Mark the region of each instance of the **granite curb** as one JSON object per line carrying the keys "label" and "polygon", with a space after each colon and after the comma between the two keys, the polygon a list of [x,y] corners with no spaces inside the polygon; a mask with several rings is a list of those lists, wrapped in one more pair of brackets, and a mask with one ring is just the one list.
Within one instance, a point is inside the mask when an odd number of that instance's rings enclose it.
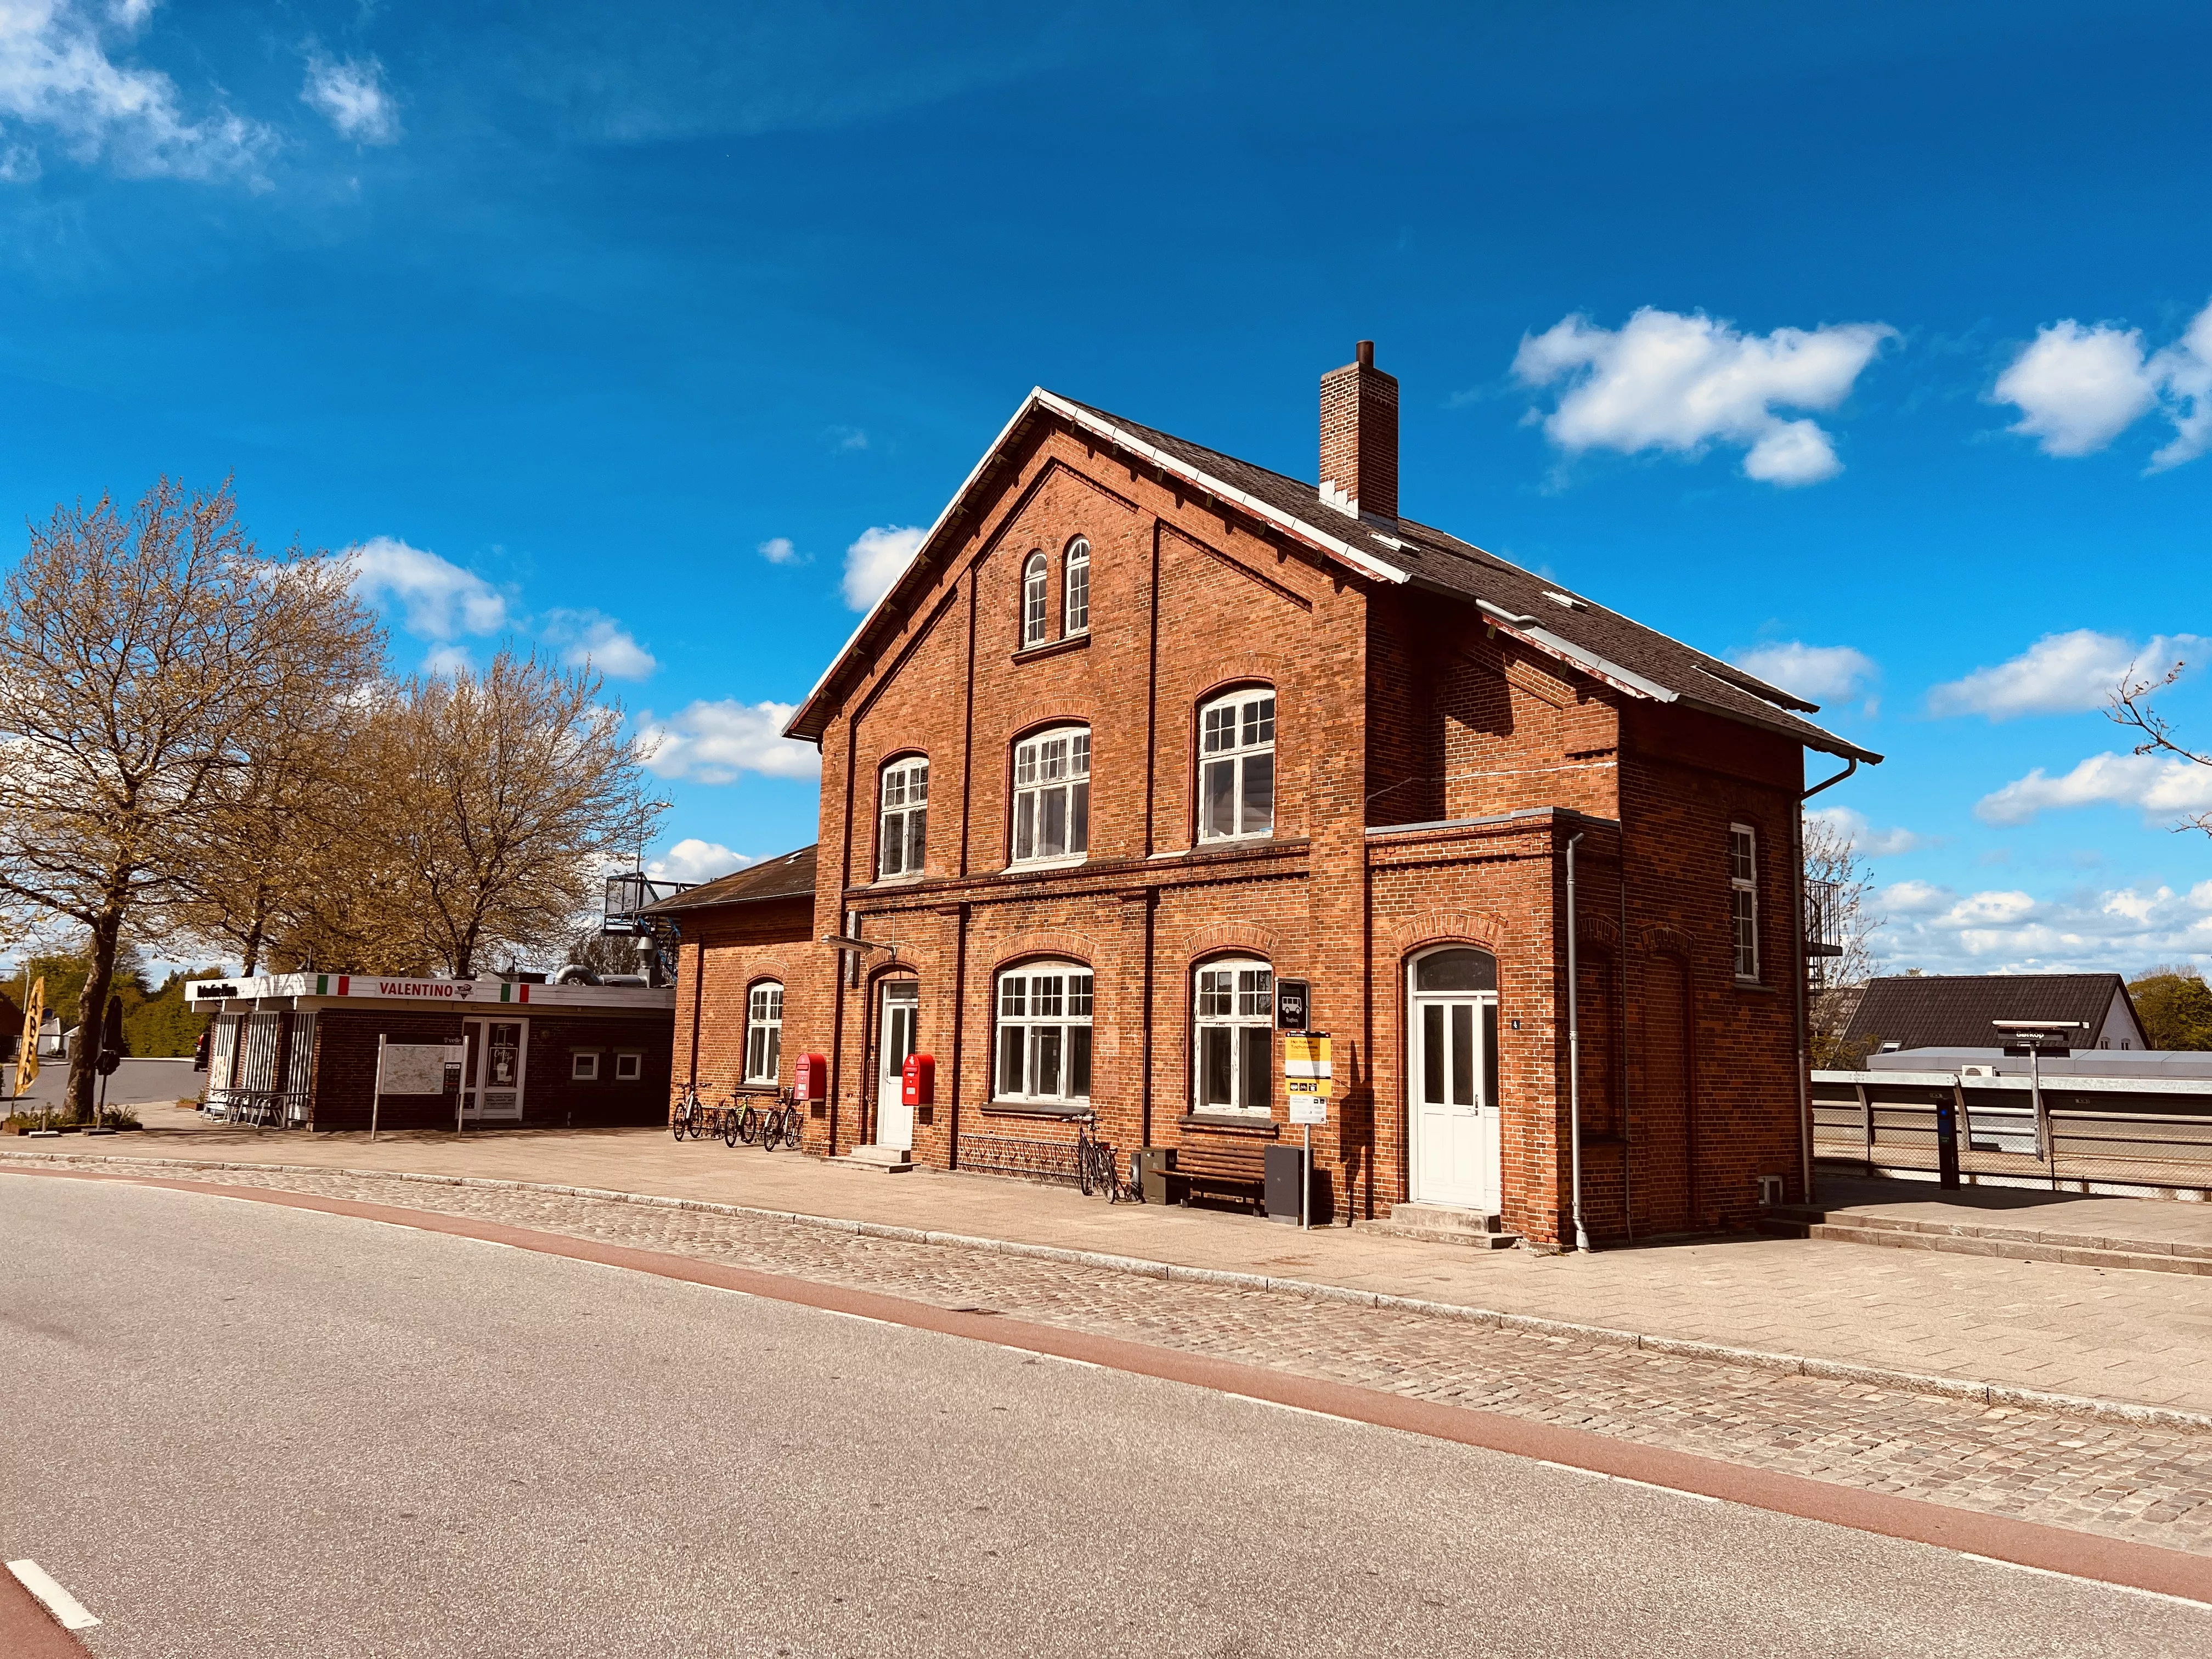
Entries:
{"label": "granite curb", "polygon": [[543,1194],[794,1224],[902,1243],[969,1249],[1168,1280],[1247,1289],[1492,1326],[1524,1334],[1700,1359],[1765,1370],[2143,1426],[2212,1431],[2212,1414],[1928,1373],[1670,1337],[1318,1282],[1183,1265],[1105,1253],[714,1201],[515,1179],[224,1160],[153,1158],[0,1149],[0,1164],[111,1165],[127,1170],[257,1173],[410,1182],[422,1184]]}

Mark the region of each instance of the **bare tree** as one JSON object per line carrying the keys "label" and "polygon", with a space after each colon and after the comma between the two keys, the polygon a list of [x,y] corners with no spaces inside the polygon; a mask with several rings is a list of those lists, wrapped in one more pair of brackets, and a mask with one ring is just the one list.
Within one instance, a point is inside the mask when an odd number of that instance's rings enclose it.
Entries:
{"label": "bare tree", "polygon": [[585,669],[570,672],[502,651],[483,673],[412,679],[390,694],[367,727],[377,798],[362,805],[362,828],[376,840],[368,865],[389,872],[399,912],[394,924],[410,928],[422,954],[458,976],[477,972],[496,951],[537,957],[559,952],[574,936],[606,866],[645,840],[663,808],[646,797],[636,756],[622,732],[620,707],[600,702],[601,681]]}
{"label": "bare tree", "polygon": [[1883,921],[1870,907],[1871,887],[1849,828],[1838,817],[1808,812],[1802,823],[1804,872],[1809,894],[1818,895],[1824,942],[1838,948],[1840,955],[1812,957],[1808,961],[1809,991],[1808,1023],[1813,1065],[1818,1068],[1854,1068],[1863,1062],[1863,1053],[1847,1053],[1843,1036],[1877,962],[1873,937]]}
{"label": "bare tree", "polygon": [[[2164,753],[2199,766],[2212,767],[2212,755],[2189,748],[2175,738],[2169,724],[2157,711],[2153,701],[2156,695],[2176,683],[2187,669],[2186,662],[2176,661],[2166,673],[2154,678],[2138,676],[2133,665],[2114,691],[2106,706],[2107,718],[2141,734],[2133,751],[2137,757]],[[2178,830],[2195,829],[2212,836],[2212,810],[2186,814],[2173,827]]]}
{"label": "bare tree", "polygon": [[[204,847],[266,729],[267,710],[291,706],[317,686],[349,684],[374,657],[377,635],[327,560],[264,561],[238,522],[230,488],[198,494],[164,477],[124,517],[111,500],[57,508],[46,524],[31,526],[28,549],[0,593],[0,895],[87,929],[90,963],[79,1007],[79,1030],[99,1031],[126,921],[143,937],[157,937],[195,889],[185,875],[204,863]],[[89,1118],[99,1043],[81,1040],[72,1050],[69,1096],[72,1117]]]}

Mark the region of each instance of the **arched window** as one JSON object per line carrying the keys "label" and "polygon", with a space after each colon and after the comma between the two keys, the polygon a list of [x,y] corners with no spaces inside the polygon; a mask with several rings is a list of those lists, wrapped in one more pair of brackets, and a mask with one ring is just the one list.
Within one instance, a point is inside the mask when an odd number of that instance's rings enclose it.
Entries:
{"label": "arched window", "polygon": [[1025,562],[1023,579],[1021,644],[1024,648],[1045,642],[1048,635],[1048,564],[1042,551],[1033,552]]}
{"label": "arched window", "polygon": [[1086,538],[1077,537],[1066,550],[1064,588],[1064,635],[1073,636],[1087,633],[1090,616],[1090,577],[1091,548]]}
{"label": "arched window", "polygon": [[1031,963],[1000,974],[997,997],[998,1032],[994,1098],[1054,1104],[1079,1104],[1088,1101],[1091,1085],[1093,975],[1090,969],[1072,963]]}
{"label": "arched window", "polygon": [[1079,857],[1086,854],[1090,787],[1090,735],[1087,726],[1055,728],[1022,740],[1014,748],[1012,857],[1014,862]]}
{"label": "arched window", "polygon": [[1468,947],[1454,947],[1432,951],[1419,959],[1415,969],[1415,990],[1419,993],[1494,991],[1498,988],[1496,957],[1490,953]]}
{"label": "arched window", "polygon": [[1253,960],[1226,960],[1206,963],[1197,971],[1195,994],[1195,1079],[1194,1111],[1215,1115],[1270,1115],[1273,1094],[1272,1041],[1273,1020],[1273,977],[1270,964]]}
{"label": "arched window", "polygon": [[913,757],[894,761],[882,773],[879,848],[879,875],[884,877],[922,872],[926,847],[929,764],[927,757]]}
{"label": "arched window", "polygon": [[1273,828],[1276,697],[1272,688],[1252,688],[1235,692],[1204,705],[1200,713],[1200,840],[1271,835]]}
{"label": "arched window", "polygon": [[779,981],[765,981],[753,985],[749,994],[745,1039],[744,1080],[749,1084],[776,1085],[780,1077],[780,1048],[784,988]]}

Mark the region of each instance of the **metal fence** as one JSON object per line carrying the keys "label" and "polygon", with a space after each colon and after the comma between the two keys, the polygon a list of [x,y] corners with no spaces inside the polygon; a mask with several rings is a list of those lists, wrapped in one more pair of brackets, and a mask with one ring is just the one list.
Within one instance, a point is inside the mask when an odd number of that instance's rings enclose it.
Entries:
{"label": "metal fence", "polygon": [[1077,1182],[1076,1142],[990,1134],[963,1134],[957,1138],[957,1164],[962,1170],[1013,1176],[1034,1180]]}
{"label": "metal fence", "polygon": [[1943,1103],[1954,1106],[1960,1173],[1971,1182],[2089,1192],[2180,1192],[2212,1197],[2212,1081],[2063,1076],[2044,1080],[2039,1097],[2027,1076],[1978,1076],[1949,1072],[1816,1072],[1813,1073],[1814,1154],[1823,1160],[1860,1164],[1869,1174],[1932,1172],[1938,1169],[1937,1111]]}

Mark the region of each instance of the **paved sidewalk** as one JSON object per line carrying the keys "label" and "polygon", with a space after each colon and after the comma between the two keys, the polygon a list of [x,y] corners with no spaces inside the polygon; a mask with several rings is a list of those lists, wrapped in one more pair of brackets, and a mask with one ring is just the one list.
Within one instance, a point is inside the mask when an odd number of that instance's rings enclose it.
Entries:
{"label": "paved sidewalk", "polygon": [[148,1115],[148,1131],[102,1140],[11,1140],[0,1150],[81,1156],[207,1158],[343,1169],[477,1176],[698,1199],[1133,1256],[1194,1267],[1308,1280],[1722,1345],[2212,1413],[2212,1279],[1876,1249],[1850,1243],[1771,1238],[1546,1257],[1522,1251],[1479,1252],[1332,1228],[1307,1234],[1233,1212],[1109,1205],[1057,1187],[921,1170],[890,1177],[786,1152],[672,1140],[664,1131],[517,1132],[379,1137],[230,1128],[180,1112]]}
{"label": "paved sidewalk", "polygon": [[2182,1249],[2197,1255],[2212,1251],[2212,1202],[2094,1196],[2022,1188],[1968,1185],[1946,1192],[1933,1182],[1823,1171],[1817,1177],[1819,1207],[1832,1220],[1868,1218],[1963,1230],[1994,1228],[2056,1242],[2087,1241],[2107,1249],[2147,1253]]}

